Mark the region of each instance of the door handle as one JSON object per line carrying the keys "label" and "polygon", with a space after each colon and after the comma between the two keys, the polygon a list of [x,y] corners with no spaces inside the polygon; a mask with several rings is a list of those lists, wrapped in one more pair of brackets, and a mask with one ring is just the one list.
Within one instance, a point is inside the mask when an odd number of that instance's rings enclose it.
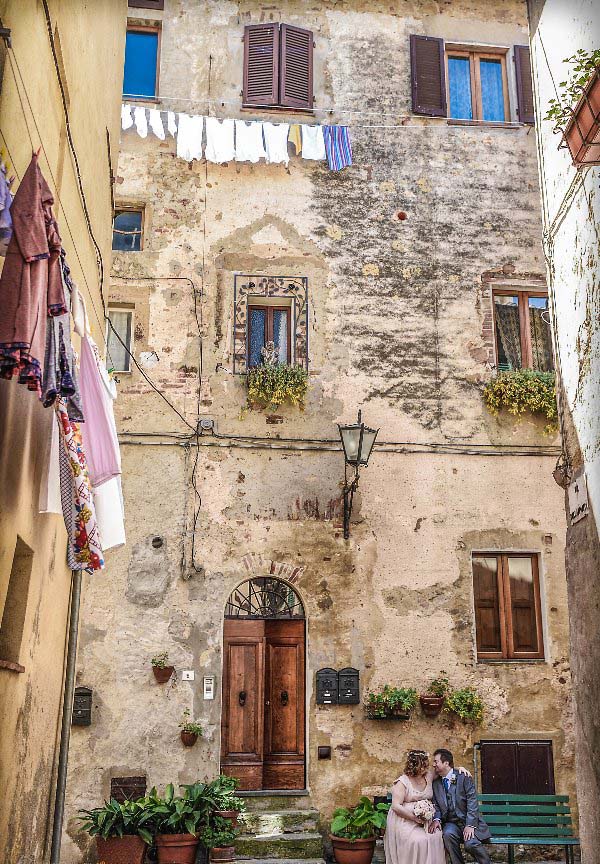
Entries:
{"label": "door handle", "polygon": [[238,696],[239,704],[242,708],[245,705],[246,701],[247,695],[246,691],[243,690],[239,692],[239,698]]}
{"label": "door handle", "polygon": [[289,702],[289,696],[288,691],[284,690],[281,693],[281,703],[283,706],[287,706]]}

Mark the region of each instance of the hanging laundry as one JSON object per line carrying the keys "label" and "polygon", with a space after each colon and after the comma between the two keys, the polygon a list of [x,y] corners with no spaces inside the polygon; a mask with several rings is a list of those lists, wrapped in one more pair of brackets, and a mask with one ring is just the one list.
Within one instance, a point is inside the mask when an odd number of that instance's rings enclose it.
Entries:
{"label": "hanging laundry", "polygon": [[201,159],[203,150],[202,144],[203,124],[204,118],[201,116],[190,116],[184,113],[179,113],[179,126],[177,136],[176,152],[178,156],[189,161]]}
{"label": "hanging laundry", "polygon": [[325,145],[323,135],[323,127],[319,125],[313,126],[303,124],[302,127],[302,155],[304,159],[313,160],[325,160],[326,156]]}
{"label": "hanging laundry", "polygon": [[294,146],[295,150],[296,156],[300,156],[302,152],[302,145],[301,128],[299,124],[291,124],[289,129],[288,140]]}
{"label": "hanging laundry", "polygon": [[40,513],[49,513],[62,514],[60,483],[60,454],[59,449],[61,445],[59,431],[58,418],[55,412],[44,412],[43,422],[48,424],[48,434],[41,448],[42,467],[38,507]]}
{"label": "hanging laundry", "polygon": [[267,162],[276,164],[283,163],[287,166],[289,162],[288,142],[289,124],[276,124],[265,122],[263,128],[267,158]]}
{"label": "hanging laundry", "polygon": [[116,397],[116,384],[109,376],[95,343],[89,334],[85,332],[81,344],[81,391],[85,420],[81,427],[90,478],[93,486],[98,486],[121,473],[121,462],[113,409],[113,402]]}
{"label": "hanging laundry", "polygon": [[68,543],[67,558],[69,567],[74,570],[100,570],[104,565],[104,559],[84,450],[79,426],[69,420],[64,399],[59,396],[54,405],[59,423],[60,439],[59,456],[61,499],[64,519],[68,535]]}
{"label": "hanging laundry", "polygon": [[230,119],[223,120],[213,117],[206,117],[206,143],[205,156],[208,161],[220,164],[233,160],[235,156],[234,135],[234,120]]}
{"label": "hanging laundry", "polygon": [[122,130],[126,130],[132,127],[134,122],[131,113],[131,106],[128,104],[122,104],[121,109],[121,126]]}
{"label": "hanging laundry", "polygon": [[10,209],[13,199],[7,174],[6,167],[3,162],[0,166],[0,255],[5,256],[7,252],[9,242],[12,235],[12,221]]}
{"label": "hanging laundry", "polygon": [[146,138],[148,133],[148,126],[147,122],[146,109],[142,107],[136,107],[134,110],[134,120],[137,132],[141,138]]}
{"label": "hanging laundry", "polygon": [[18,374],[18,381],[40,395],[42,374],[41,364],[45,353],[47,316],[61,315],[66,312],[59,260],[61,241],[51,207],[54,202],[53,195],[39,168],[35,153],[15,195],[11,208],[13,235],[9,244],[0,281],[0,378],[8,379]]}
{"label": "hanging laundry", "polygon": [[177,127],[176,122],[175,113],[171,111],[167,111],[167,127],[168,131],[173,138],[175,138],[177,133]]}
{"label": "hanging laundry", "polygon": [[154,134],[161,140],[165,140],[165,133],[160,111],[156,109],[149,109],[149,125]]}
{"label": "hanging laundry", "polygon": [[323,133],[326,152],[329,168],[333,171],[339,171],[352,165],[352,153],[348,128],[344,126],[323,126]]}
{"label": "hanging laundry", "polygon": [[258,162],[260,158],[266,158],[266,153],[263,141],[262,123],[254,121],[249,123],[243,120],[235,120],[235,161],[248,161],[252,163]]}
{"label": "hanging laundry", "polygon": [[124,519],[124,508],[121,484],[121,476],[112,478],[98,487],[94,487],[92,491],[96,514],[96,518],[102,544],[103,551],[124,545],[126,541]]}

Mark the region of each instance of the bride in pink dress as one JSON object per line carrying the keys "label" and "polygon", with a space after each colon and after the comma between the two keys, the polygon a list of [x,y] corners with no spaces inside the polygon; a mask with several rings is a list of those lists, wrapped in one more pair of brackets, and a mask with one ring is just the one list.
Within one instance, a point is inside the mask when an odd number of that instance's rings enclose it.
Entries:
{"label": "bride in pink dress", "polygon": [[[429,756],[424,750],[409,750],[404,772],[394,783],[392,790],[392,802],[388,815],[384,843],[386,864],[446,864],[442,832],[428,833],[427,824],[413,814],[414,804],[418,801],[433,799],[432,783],[435,775],[429,764]],[[469,773],[463,768],[459,768],[460,773]]]}

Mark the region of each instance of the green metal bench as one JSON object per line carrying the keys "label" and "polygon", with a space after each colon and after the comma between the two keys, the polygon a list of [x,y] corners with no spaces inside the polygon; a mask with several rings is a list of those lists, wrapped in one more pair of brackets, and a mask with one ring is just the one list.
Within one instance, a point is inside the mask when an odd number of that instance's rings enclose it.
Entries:
{"label": "green metal bench", "polygon": [[579,839],[574,836],[568,796],[561,795],[482,794],[478,796],[481,815],[488,825],[492,836],[490,842],[495,845],[507,844],[509,864],[514,864],[514,846],[519,845],[532,846],[553,845],[564,846],[567,864],[574,864],[574,847],[579,845]]}

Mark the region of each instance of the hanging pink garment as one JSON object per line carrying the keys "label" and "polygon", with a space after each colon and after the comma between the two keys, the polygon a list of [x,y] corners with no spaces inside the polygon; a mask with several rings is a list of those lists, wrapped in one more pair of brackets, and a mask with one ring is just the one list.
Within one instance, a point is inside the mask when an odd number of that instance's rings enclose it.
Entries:
{"label": "hanging pink garment", "polygon": [[116,387],[109,377],[96,345],[91,337],[86,333],[82,338],[81,344],[80,373],[80,390],[82,398],[85,421],[81,426],[83,441],[91,482],[96,487],[121,474],[121,461],[113,410],[113,402],[116,397]]}

